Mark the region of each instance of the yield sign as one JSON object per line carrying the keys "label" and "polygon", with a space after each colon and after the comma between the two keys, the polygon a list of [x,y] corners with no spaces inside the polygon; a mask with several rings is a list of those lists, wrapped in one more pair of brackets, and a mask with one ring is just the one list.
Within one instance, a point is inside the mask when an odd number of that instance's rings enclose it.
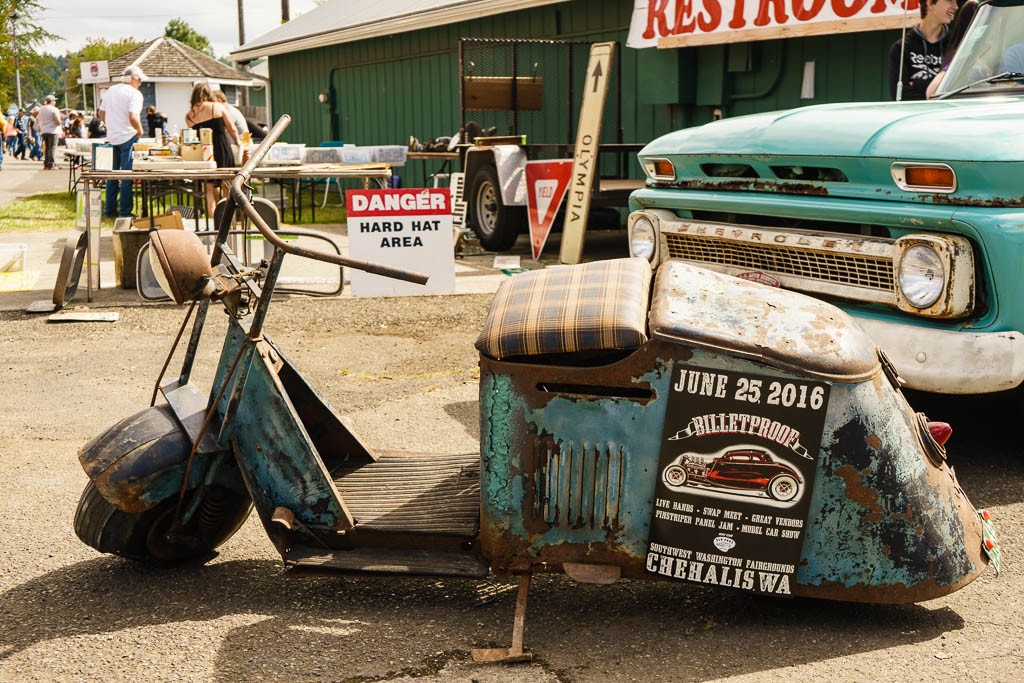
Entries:
{"label": "yield sign", "polygon": [[527,161],[525,171],[527,194],[528,217],[533,258],[538,259],[548,236],[559,207],[565,196],[571,176],[573,160],[560,160]]}

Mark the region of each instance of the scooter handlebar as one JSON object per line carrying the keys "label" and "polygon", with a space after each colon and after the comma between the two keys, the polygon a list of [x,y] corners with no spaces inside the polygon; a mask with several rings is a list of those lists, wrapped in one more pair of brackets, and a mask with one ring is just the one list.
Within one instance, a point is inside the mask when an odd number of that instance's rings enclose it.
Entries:
{"label": "scooter handlebar", "polygon": [[248,198],[243,188],[249,181],[253,173],[271,148],[291,122],[290,116],[286,115],[281,116],[258,147],[253,151],[248,162],[244,164],[231,182],[231,197],[237,207],[242,210],[268,242],[285,253],[348,267],[370,273],[423,285],[428,281],[428,275],[375,263],[349,258],[335,254],[300,247],[281,240],[260,216]]}

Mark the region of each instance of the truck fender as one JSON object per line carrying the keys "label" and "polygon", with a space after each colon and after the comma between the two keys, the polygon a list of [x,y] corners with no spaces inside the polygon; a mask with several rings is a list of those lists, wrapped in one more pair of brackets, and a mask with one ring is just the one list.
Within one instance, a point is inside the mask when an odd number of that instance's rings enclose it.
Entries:
{"label": "truck fender", "polygon": [[525,150],[520,145],[495,145],[483,148],[471,148],[466,152],[465,167],[466,177],[465,188],[471,188],[473,179],[481,167],[487,165],[495,165],[501,191],[503,204],[507,206],[523,206],[527,205],[526,194],[525,167],[527,159]]}
{"label": "truck fender", "polygon": [[[115,424],[80,449],[79,460],[84,470],[103,498],[124,512],[140,513],[152,508],[180,491],[192,445],[190,438],[168,404],[147,408]],[[244,491],[245,487],[236,466],[218,468],[218,482],[231,488]],[[199,453],[190,476],[190,488],[201,484],[211,455]]]}

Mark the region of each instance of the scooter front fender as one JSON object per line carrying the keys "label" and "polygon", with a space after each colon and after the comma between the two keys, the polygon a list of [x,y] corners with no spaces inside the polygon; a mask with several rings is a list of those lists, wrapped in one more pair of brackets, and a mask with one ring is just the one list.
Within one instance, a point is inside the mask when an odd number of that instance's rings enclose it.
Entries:
{"label": "scooter front fender", "polygon": [[[184,479],[192,442],[184,422],[197,416],[187,407],[176,402],[144,409],[110,427],[79,450],[80,464],[105,500],[125,512],[140,513],[179,493]],[[211,459],[224,453],[199,451],[190,474],[189,489],[199,486],[208,471]],[[244,490],[244,485],[236,467],[220,467],[217,472],[218,483],[236,490]],[[189,403],[199,405],[202,401],[198,395]]]}

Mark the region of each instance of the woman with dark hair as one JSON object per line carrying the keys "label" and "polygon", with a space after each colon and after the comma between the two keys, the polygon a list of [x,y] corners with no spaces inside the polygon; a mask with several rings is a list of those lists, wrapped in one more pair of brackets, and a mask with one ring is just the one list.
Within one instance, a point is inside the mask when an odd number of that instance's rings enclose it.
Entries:
{"label": "woman with dark hair", "polygon": [[[225,107],[213,99],[209,85],[205,83],[199,83],[193,89],[190,101],[191,106],[185,117],[186,124],[201,134],[202,129],[212,130],[213,154],[217,167],[234,167],[235,163],[232,143],[239,144],[238,134]],[[207,215],[212,218],[215,206],[220,197],[220,188],[217,183],[207,183],[206,193]]]}
{"label": "woman with dark hair", "polygon": [[949,34],[943,56],[942,66],[927,88],[926,93],[926,98],[932,98],[937,91],[960,44],[978,9],[979,5],[978,0],[965,0],[960,6]]}

